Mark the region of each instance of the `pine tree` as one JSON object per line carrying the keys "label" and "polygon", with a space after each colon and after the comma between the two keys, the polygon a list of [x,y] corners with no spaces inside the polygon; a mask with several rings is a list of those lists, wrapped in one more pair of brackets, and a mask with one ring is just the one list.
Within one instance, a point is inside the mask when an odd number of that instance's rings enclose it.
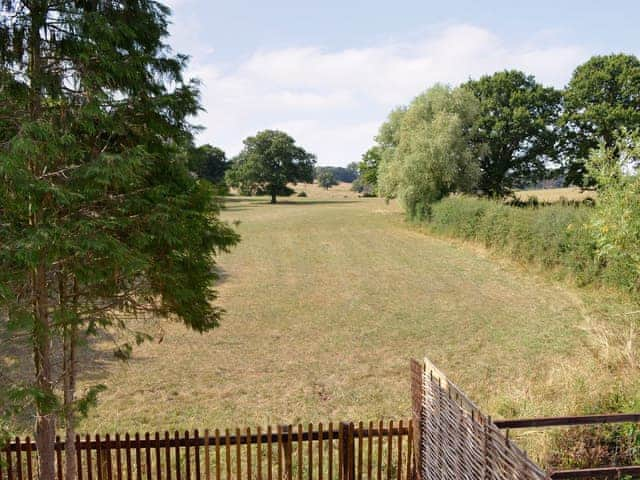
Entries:
{"label": "pine tree", "polygon": [[[199,333],[217,327],[221,312],[214,304],[212,255],[237,243],[238,235],[218,217],[219,207],[209,185],[192,178],[178,150],[192,140],[188,118],[199,111],[197,84],[182,77],[187,57],[172,54],[166,46],[168,9],[153,0],[0,0],[0,311],[6,314],[8,328],[29,333],[36,378],[22,390],[32,397],[36,412],[36,440],[39,453],[40,478],[54,478],[54,446],[57,416],[63,416],[68,440],[73,440],[75,419],[95,397],[97,389],[91,389],[77,399],[75,385],[78,372],[77,347],[84,338],[103,329],[129,329],[129,319],[143,315],[179,319]],[[67,443],[67,479],[76,477],[73,441]],[[125,343],[117,352],[126,357],[131,346]],[[56,372],[55,358],[62,357],[62,372]],[[61,373],[62,385],[56,383]]]}

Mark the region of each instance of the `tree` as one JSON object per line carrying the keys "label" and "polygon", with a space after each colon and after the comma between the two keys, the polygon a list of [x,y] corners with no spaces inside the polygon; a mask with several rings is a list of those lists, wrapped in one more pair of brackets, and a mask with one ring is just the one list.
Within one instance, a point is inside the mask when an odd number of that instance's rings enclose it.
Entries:
{"label": "tree", "polygon": [[560,122],[562,128],[563,148],[565,155],[566,181],[570,184],[582,185],[585,179],[586,170],[585,161],[589,156],[591,150],[599,147],[599,142],[603,141],[606,148],[616,149],[616,135],[622,127],[632,130],[640,128],[640,61],[633,55],[613,54],[602,56],[595,56],[577,68],[564,92],[563,111]]}
{"label": "tree", "polygon": [[219,148],[206,144],[198,147],[190,147],[188,151],[188,163],[189,169],[195,173],[201,178],[203,178],[215,184],[220,184],[224,182],[226,172],[231,163],[227,161],[225,152]]}
{"label": "tree", "polygon": [[359,175],[362,180],[363,185],[370,185],[375,191],[378,181],[378,170],[382,157],[382,147],[378,146],[372,147],[363,154],[362,159],[358,166]]}
{"label": "tree", "polygon": [[329,188],[338,184],[334,175],[331,170],[322,169],[317,176],[317,181],[318,185],[329,191]]}
{"label": "tree", "polygon": [[146,337],[132,330],[129,320],[139,316],[180,319],[189,327],[202,332],[217,326],[222,311],[211,302],[217,297],[211,287],[217,276],[212,266],[212,255],[237,243],[238,235],[217,217],[219,207],[208,184],[193,179],[178,152],[192,140],[188,118],[199,111],[197,85],[181,76],[187,58],[170,54],[166,45],[168,8],[150,0],[80,2],[73,0],[2,1],[0,8],[0,98],[9,100],[0,104],[0,325],[11,329],[16,338],[25,334],[32,349],[35,377],[31,382],[12,386],[12,397],[30,398],[36,411],[36,435],[40,478],[54,479],[54,447],[57,417],[63,418],[67,436],[66,479],[76,478],[74,424],[96,398],[98,386],[77,397],[76,381],[80,367],[76,351],[87,338],[102,330],[120,329],[132,333],[132,340],[119,346],[118,355],[126,357],[133,343]]}
{"label": "tree", "polygon": [[378,173],[378,190],[386,198],[399,197],[410,217],[420,219],[428,215],[430,204],[451,192],[457,191],[466,192],[472,190],[477,183],[480,173],[478,160],[479,156],[478,146],[472,145],[470,130],[477,120],[479,109],[478,102],[469,91],[459,88],[453,90],[446,86],[436,85],[414,99],[402,117],[399,127],[397,144],[391,157],[382,159]]}
{"label": "tree", "polygon": [[315,156],[307,152],[296,144],[294,139],[284,132],[273,130],[266,130],[244,140],[244,147],[242,151],[232,162],[232,166],[226,176],[229,185],[246,191],[255,193],[261,190],[269,193],[271,197],[271,203],[275,204],[278,193],[286,188],[288,183],[313,182]]}
{"label": "tree", "polygon": [[486,151],[480,162],[481,175],[478,187],[486,194],[492,196],[503,196],[515,186],[521,186],[544,179],[547,170],[546,163],[554,155],[557,138],[555,125],[559,114],[561,95],[559,91],[538,84],[533,76],[528,76],[520,71],[512,70],[500,72],[467,82],[463,87],[471,91],[480,103],[480,113],[474,128],[474,141],[486,146]]}
{"label": "tree", "polygon": [[324,171],[329,171],[334,177],[337,182],[341,182],[350,183],[357,179],[358,175],[357,170],[354,170],[350,165],[346,167],[323,166],[319,167],[315,167],[314,174],[316,178]]}

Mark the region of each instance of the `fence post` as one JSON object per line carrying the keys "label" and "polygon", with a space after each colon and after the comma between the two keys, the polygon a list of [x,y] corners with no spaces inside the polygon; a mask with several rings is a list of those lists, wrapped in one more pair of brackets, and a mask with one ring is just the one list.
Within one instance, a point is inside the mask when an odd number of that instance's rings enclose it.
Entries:
{"label": "fence post", "polygon": [[351,428],[349,423],[345,422],[341,422],[339,427],[340,429],[340,435],[343,440],[341,447],[341,460],[340,471],[342,480],[354,480],[355,476],[355,466],[352,458],[354,453],[354,446],[353,428]]}
{"label": "fence post", "polygon": [[284,476],[286,480],[291,480],[292,474],[292,429],[287,425],[282,425],[283,442],[284,464],[285,465],[284,472]]}

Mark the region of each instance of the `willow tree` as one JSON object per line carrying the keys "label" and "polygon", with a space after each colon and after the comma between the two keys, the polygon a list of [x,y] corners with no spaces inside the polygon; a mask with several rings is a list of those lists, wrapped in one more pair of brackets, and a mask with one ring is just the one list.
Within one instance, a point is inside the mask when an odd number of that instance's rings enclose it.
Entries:
{"label": "willow tree", "polygon": [[436,85],[414,99],[399,120],[394,130],[394,140],[387,154],[382,157],[378,172],[378,192],[387,198],[398,196],[410,218],[421,219],[428,215],[431,204],[452,192],[468,192],[474,189],[480,177],[479,159],[485,147],[473,143],[471,133],[479,112],[479,103],[469,91],[461,88],[452,89],[443,85]]}
{"label": "willow tree", "polygon": [[[200,333],[217,326],[221,312],[214,304],[212,255],[238,242],[237,234],[217,216],[219,208],[208,185],[193,179],[177,151],[190,140],[192,129],[187,119],[199,111],[197,84],[182,77],[187,57],[172,54],[166,45],[168,9],[153,0],[2,0],[0,16],[0,269],[0,319],[14,332],[26,333],[33,350],[34,380],[21,386],[35,406],[40,478],[54,478],[54,446],[57,418],[62,417],[67,431],[66,478],[75,477],[74,422],[96,393],[91,389],[76,396],[78,342],[103,329],[131,329],[130,320],[141,315],[177,319]],[[119,355],[127,355],[130,346],[120,346]],[[57,371],[58,358],[62,358],[62,371]]]}

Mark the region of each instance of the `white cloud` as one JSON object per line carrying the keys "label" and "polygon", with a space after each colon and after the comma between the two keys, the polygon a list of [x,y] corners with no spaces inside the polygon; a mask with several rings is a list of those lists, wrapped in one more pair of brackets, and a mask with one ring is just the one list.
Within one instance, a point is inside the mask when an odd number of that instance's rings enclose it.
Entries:
{"label": "white cloud", "polygon": [[243,138],[265,128],[280,128],[288,131],[307,149],[317,154],[320,164],[344,165],[357,159],[370,145],[379,125],[392,107],[409,102],[414,96],[436,82],[457,84],[470,78],[509,68],[518,68],[535,75],[542,82],[560,87],[567,82],[574,67],[587,58],[586,52],[578,46],[540,43],[537,45],[514,45],[485,29],[471,25],[452,25],[444,28],[417,41],[395,42],[363,48],[328,51],[320,47],[306,47],[254,52],[251,56],[231,67],[210,61],[211,56],[195,54],[190,73],[203,80],[203,102],[207,111],[197,121],[207,128],[198,140],[219,145],[232,155],[238,152]]}

